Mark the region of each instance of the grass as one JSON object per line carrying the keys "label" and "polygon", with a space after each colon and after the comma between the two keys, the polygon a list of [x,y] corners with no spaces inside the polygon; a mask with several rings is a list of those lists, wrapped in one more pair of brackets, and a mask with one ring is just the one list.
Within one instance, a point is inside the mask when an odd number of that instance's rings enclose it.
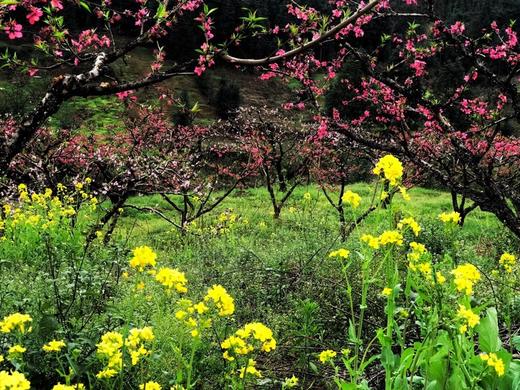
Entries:
{"label": "grass", "polygon": [[[464,227],[459,231],[447,231],[437,216],[444,211],[451,211],[451,199],[448,193],[431,189],[415,188],[410,191],[411,201],[406,203],[397,195],[390,210],[379,210],[373,213],[356,229],[345,244],[340,242],[337,215],[317,187],[311,185],[298,188],[283,211],[280,220],[273,220],[268,193],[262,188],[251,188],[234,193],[210,214],[198,221],[197,226],[209,229],[219,224],[219,217],[222,213],[236,214],[238,218],[226,233],[189,233],[183,236],[168,223],[153,215],[127,209],[115,235],[127,241],[129,246],[149,245],[159,252],[159,263],[179,268],[187,274],[192,291],[202,292],[207,286],[216,283],[224,285],[237,302],[237,322],[262,321],[272,327],[279,340],[280,348],[267,366],[276,367],[284,374],[308,375],[309,359],[315,359],[315,354],[325,348],[339,349],[344,345],[347,320],[345,292],[339,276],[341,268],[337,261],[329,258],[327,253],[341,247],[354,251],[360,247],[359,239],[362,233],[378,234],[391,227],[400,216],[414,215],[423,228],[418,240],[440,256],[446,248],[455,247],[459,261],[476,262],[491,268],[502,250],[516,251],[513,240],[493,214],[476,210],[468,216]],[[379,327],[384,306],[377,290],[371,291],[372,307],[370,321]],[[366,208],[370,198],[372,185],[358,182],[348,187],[364,198],[359,213]],[[167,208],[159,197],[136,197],[129,202],[134,205]],[[311,194],[310,202],[303,199],[306,192]]]}

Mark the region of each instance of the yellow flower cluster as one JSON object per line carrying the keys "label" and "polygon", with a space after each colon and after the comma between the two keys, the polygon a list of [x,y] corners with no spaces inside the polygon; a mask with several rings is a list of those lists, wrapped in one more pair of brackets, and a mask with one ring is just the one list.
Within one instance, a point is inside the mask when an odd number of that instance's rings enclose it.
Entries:
{"label": "yellow flower cluster", "polygon": [[131,364],[134,365],[138,364],[141,358],[150,354],[150,351],[145,348],[145,343],[154,340],[154,335],[151,327],[146,327],[142,328],[134,328],[130,330],[127,337],[123,342],[123,335],[118,332],[107,332],[101,337],[101,341],[97,345],[97,355],[106,362],[105,368],[96,375],[98,379],[110,378],[118,374],[123,368],[123,354],[122,347],[126,347],[131,358]]}
{"label": "yellow flower cluster", "polygon": [[187,293],[187,286],[186,288],[187,280],[185,274],[176,269],[166,268],[160,268],[156,275],[155,274],[155,279],[169,290],[175,289],[179,293]]}
{"label": "yellow flower cluster", "polygon": [[447,223],[458,224],[461,218],[459,213],[457,212],[444,212],[439,215],[439,218],[442,222]]}
{"label": "yellow flower cluster", "polygon": [[53,340],[49,342],[42,347],[42,350],[46,352],[57,352],[61,351],[62,348],[66,346],[65,342],[62,340]]}
{"label": "yellow flower cluster", "polygon": [[502,265],[506,272],[511,273],[513,272],[513,268],[516,262],[516,256],[513,255],[509,253],[505,253],[503,254],[502,254],[499,260],[499,264]]}
{"label": "yellow flower cluster", "polygon": [[243,377],[247,374],[252,375],[258,377],[262,377],[262,375],[260,371],[255,367],[256,365],[256,361],[252,359],[249,359],[246,367],[243,367],[238,370],[238,374],[240,378],[245,378]]}
{"label": "yellow flower cluster", "polygon": [[380,159],[373,170],[374,174],[384,178],[392,185],[397,185],[399,179],[401,179],[403,175],[403,167],[401,163],[395,156],[391,155],[386,155]]}
{"label": "yellow flower cluster", "polygon": [[393,289],[388,287],[386,287],[382,290],[381,295],[388,297],[392,294]]}
{"label": "yellow flower cluster", "polygon": [[323,350],[319,355],[319,361],[324,364],[333,361],[337,354],[335,351],[331,350]]}
{"label": "yellow flower cluster", "polygon": [[144,343],[153,341],[155,337],[153,331],[151,327],[145,327],[143,328],[135,328],[131,329],[125,341],[125,345],[130,353],[131,360],[131,364],[134,366],[138,364],[141,358],[150,354],[150,351],[145,348]]}
{"label": "yellow flower cluster", "polygon": [[400,246],[403,244],[403,237],[401,233],[395,230],[389,230],[391,231],[386,231],[381,234],[378,239],[379,242],[382,246],[394,244]]}
{"label": "yellow flower cluster", "polygon": [[[58,194],[54,195],[52,189],[47,188],[41,193],[29,193],[26,185],[21,183],[18,187],[20,207],[13,207],[7,204],[3,206],[4,214],[8,217],[10,224],[13,228],[19,225],[36,226],[45,230],[53,227],[59,225],[61,219],[74,217],[77,213],[77,205],[87,200],[90,205],[90,209],[94,211],[99,200],[90,194],[84,191],[76,186],[76,191],[68,193],[65,187],[61,182],[58,186]],[[0,229],[5,229],[5,221],[0,221]]]}
{"label": "yellow flower cluster", "polygon": [[10,373],[6,371],[0,371],[0,390],[29,390],[31,385],[29,381],[25,378],[24,374],[16,371]]}
{"label": "yellow flower cluster", "polygon": [[234,302],[233,298],[229,295],[223,286],[219,285],[213,285],[208,291],[204,299],[205,302],[211,302],[215,305],[219,312],[217,313],[221,316],[229,316],[233,314],[235,309]]}
{"label": "yellow flower cluster", "polygon": [[376,237],[369,234],[365,234],[361,237],[361,241],[367,243],[370,247],[374,249],[378,249],[382,246],[390,245],[394,244],[400,247],[403,243],[403,236],[399,231],[395,230],[390,230],[382,233],[380,236]]}
{"label": "yellow flower cluster", "polygon": [[181,299],[177,304],[181,307],[175,314],[177,319],[184,322],[191,329],[191,333],[192,337],[197,337],[200,335],[200,331],[207,328],[211,325],[211,318],[207,318],[203,315],[208,312],[209,308],[204,302],[200,302],[194,305],[190,299]]}
{"label": "yellow flower cluster", "polygon": [[95,376],[100,379],[106,378],[110,378],[118,374],[122,370],[123,364],[122,358],[123,358],[122,350],[123,344],[123,336],[118,332],[107,332],[101,337],[101,341],[97,345],[97,352],[99,357],[107,361],[106,367]]}
{"label": "yellow flower cluster", "polygon": [[27,331],[31,331],[31,328],[26,329],[26,324],[31,323],[32,319],[30,315],[18,313],[14,313],[5,317],[0,323],[0,331],[3,333],[9,333],[14,330],[18,330],[22,334]]}
{"label": "yellow flower cluster", "polygon": [[473,329],[480,321],[480,317],[476,314],[469,308],[467,308],[463,305],[459,305],[459,309],[457,313],[458,318],[464,322],[459,328],[460,333],[464,333],[468,330],[468,326]]}
{"label": "yellow flower cluster", "polygon": [[418,236],[421,230],[422,230],[420,226],[415,220],[412,216],[407,218],[403,218],[397,225],[398,229],[403,230],[407,227],[409,227],[412,231],[415,236]]}
{"label": "yellow flower cluster", "polygon": [[286,378],[283,383],[283,387],[281,388],[286,388],[288,389],[296,387],[298,385],[299,379],[293,375],[291,378]]}
{"label": "yellow flower cluster", "polygon": [[481,279],[481,275],[477,268],[473,264],[466,263],[457,267],[450,272],[454,275],[454,280],[456,287],[458,291],[464,291],[467,296],[472,295],[473,291],[473,286],[477,281]]}
{"label": "yellow flower cluster", "polygon": [[379,238],[371,235],[369,234],[365,234],[361,237],[361,241],[362,241],[368,244],[371,248],[376,249],[378,249],[380,246]]}
{"label": "yellow flower cluster", "polygon": [[223,356],[226,360],[231,361],[235,360],[234,356],[241,355],[246,355],[251,352],[254,351],[255,347],[264,352],[270,352],[276,348],[276,341],[270,328],[259,322],[252,323],[248,323],[236,331],[234,335],[230,336],[221,343],[221,347],[225,350]]}
{"label": "yellow flower cluster", "polygon": [[328,256],[331,257],[336,257],[340,258],[347,259],[350,253],[350,251],[344,248],[340,248],[340,249],[330,252]]}
{"label": "yellow flower cluster", "polygon": [[348,190],[343,194],[342,199],[342,201],[350,205],[354,208],[360,207],[359,206],[361,202],[361,196],[358,194],[349,190]]}
{"label": "yellow flower cluster", "polygon": [[488,366],[494,368],[495,371],[498,376],[503,376],[505,373],[505,366],[503,360],[499,358],[498,357],[495,353],[481,353],[480,356],[481,359],[486,362]]}
{"label": "yellow flower cluster", "polygon": [[26,352],[26,348],[18,344],[11,346],[8,350],[8,354],[11,356],[16,355],[20,355]]}
{"label": "yellow flower cluster", "polygon": [[146,246],[141,246],[133,249],[133,256],[129,263],[132,268],[136,268],[141,272],[148,266],[154,267],[156,264],[157,255],[150,247]]}
{"label": "yellow flower cluster", "polygon": [[141,390],[161,390],[162,388],[160,384],[156,382],[152,381],[150,381],[148,382],[140,385],[139,388]]}
{"label": "yellow flower cluster", "polygon": [[52,389],[53,390],[84,390],[85,388],[85,386],[84,385],[80,383],[72,385],[68,385],[59,383],[55,385],[54,385]]}

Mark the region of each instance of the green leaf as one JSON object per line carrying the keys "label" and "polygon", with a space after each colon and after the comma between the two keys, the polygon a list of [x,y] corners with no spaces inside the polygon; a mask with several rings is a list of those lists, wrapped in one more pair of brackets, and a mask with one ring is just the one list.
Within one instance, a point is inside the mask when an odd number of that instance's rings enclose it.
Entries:
{"label": "green leaf", "polygon": [[82,7],[90,13],[91,13],[91,10],[88,4],[82,1],[79,2],[79,3],[81,7]]}
{"label": "green leaf", "polygon": [[488,308],[486,312],[488,314],[480,322],[477,328],[478,335],[479,339],[479,345],[481,351],[489,353],[492,352],[497,352],[501,347],[501,342],[499,336],[498,321],[497,316],[497,312],[495,308]]}

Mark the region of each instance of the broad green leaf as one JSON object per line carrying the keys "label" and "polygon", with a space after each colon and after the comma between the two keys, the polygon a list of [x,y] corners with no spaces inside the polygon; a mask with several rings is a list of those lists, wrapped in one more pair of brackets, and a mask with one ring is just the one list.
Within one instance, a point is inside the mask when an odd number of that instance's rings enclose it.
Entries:
{"label": "broad green leaf", "polygon": [[497,316],[497,312],[495,308],[488,308],[486,312],[486,316],[481,320],[477,328],[479,343],[479,347],[481,351],[489,353],[490,352],[497,352],[501,347],[501,342],[499,336],[498,321]]}

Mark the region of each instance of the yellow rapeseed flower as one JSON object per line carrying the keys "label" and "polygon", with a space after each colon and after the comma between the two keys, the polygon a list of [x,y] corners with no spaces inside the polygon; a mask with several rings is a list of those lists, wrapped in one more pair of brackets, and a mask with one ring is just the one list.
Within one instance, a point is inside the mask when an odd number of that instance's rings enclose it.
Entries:
{"label": "yellow rapeseed flower", "polygon": [[486,362],[489,367],[493,367],[495,371],[498,376],[503,376],[505,373],[505,366],[503,360],[499,358],[498,357],[495,353],[481,353],[480,356],[481,359]]}
{"label": "yellow rapeseed flower", "polygon": [[154,267],[156,264],[157,255],[150,247],[146,246],[140,246],[133,249],[133,256],[130,262],[130,266],[134,268],[138,268],[140,272],[143,271],[145,267],[149,266]]}
{"label": "yellow rapeseed flower", "polygon": [[361,241],[362,241],[368,244],[371,248],[376,249],[378,249],[380,246],[379,238],[377,237],[375,237],[369,234],[365,234],[361,237]]}
{"label": "yellow rapeseed flower", "polygon": [[342,199],[342,201],[350,205],[354,208],[360,207],[359,206],[361,202],[361,196],[358,194],[349,190],[348,190],[343,194]]}
{"label": "yellow rapeseed flower", "polygon": [[153,381],[149,381],[149,382],[140,385],[139,388],[141,390],[161,390],[161,385],[158,383]]}
{"label": "yellow rapeseed flower", "polygon": [[439,218],[442,222],[447,223],[458,224],[461,218],[460,215],[460,213],[456,212],[444,212],[439,215]]}
{"label": "yellow rapeseed flower", "polygon": [[398,229],[402,230],[406,228],[407,226],[411,229],[415,236],[418,236],[421,230],[422,230],[420,226],[415,220],[412,216],[407,218],[403,218],[397,225]]}
{"label": "yellow rapeseed flower", "polygon": [[388,180],[391,185],[397,185],[399,179],[401,179],[403,174],[403,168],[402,164],[395,156],[391,155],[386,155],[380,159],[373,170],[374,174],[384,178],[384,179]]}
{"label": "yellow rapeseed flower", "polygon": [[26,348],[18,344],[11,346],[8,350],[8,354],[11,355],[13,355],[22,354],[26,352]]}
{"label": "yellow rapeseed flower", "polygon": [[65,342],[62,340],[53,340],[49,342],[42,347],[43,351],[48,352],[57,352],[61,351],[62,348],[66,346]]}
{"label": "yellow rapeseed flower", "polygon": [[256,369],[256,363],[253,359],[249,359],[246,367],[243,367],[238,370],[238,373],[240,378],[244,378],[245,375],[248,374],[258,377],[262,377],[262,375],[260,371]]}
{"label": "yellow rapeseed flower", "polygon": [[512,254],[505,252],[507,253],[502,254],[499,260],[499,264],[503,266],[506,271],[506,272],[511,273],[513,272],[513,268],[516,262],[516,258],[517,257]]}
{"label": "yellow rapeseed flower", "polygon": [[[0,323],[0,332],[5,333],[9,333],[14,330],[18,329],[22,334],[26,332],[26,324],[31,322],[33,320],[28,314],[15,313],[5,317]],[[30,331],[30,327],[28,330]]]}
{"label": "yellow rapeseed flower", "polygon": [[29,381],[25,378],[24,374],[17,371],[13,371],[10,373],[6,371],[0,371],[0,390],[30,390],[31,385]]}
{"label": "yellow rapeseed flower", "polygon": [[335,351],[331,350],[323,350],[319,355],[319,361],[324,364],[328,362],[331,362],[335,358],[337,354]]}
{"label": "yellow rapeseed flower", "polygon": [[293,375],[291,378],[285,378],[284,382],[283,383],[283,387],[289,389],[296,387],[298,385],[299,379]]}
{"label": "yellow rapeseed flower", "polygon": [[205,302],[213,302],[219,311],[219,316],[229,316],[233,314],[235,309],[234,303],[234,299],[229,295],[223,286],[219,285],[213,285],[208,291],[204,299]]}
{"label": "yellow rapeseed flower", "polygon": [[382,290],[381,295],[388,297],[392,294],[392,288],[386,287]]}
{"label": "yellow rapeseed flower", "polygon": [[459,309],[457,312],[457,317],[461,320],[463,321],[463,325],[459,328],[460,333],[464,333],[467,329],[467,327],[474,328],[480,322],[480,318],[478,314],[476,314],[469,308],[467,308],[463,305],[459,305]]}
{"label": "yellow rapeseed flower", "polygon": [[333,251],[329,253],[329,257],[337,257],[345,259],[347,259],[350,253],[350,251],[344,248],[340,248],[340,249]]}
{"label": "yellow rapeseed flower", "polygon": [[379,243],[383,246],[393,244],[400,246],[403,244],[403,237],[401,233],[395,230],[390,230],[392,231],[386,231],[381,234],[378,239]]}
{"label": "yellow rapeseed flower", "polygon": [[477,268],[473,264],[466,263],[457,267],[450,272],[454,275],[454,280],[456,287],[457,291],[464,291],[466,295],[470,296],[473,292],[473,287],[474,283],[481,279],[481,275]]}
{"label": "yellow rapeseed flower", "polygon": [[176,269],[166,268],[160,268],[155,277],[155,279],[164,286],[170,290],[173,289],[180,293],[187,293],[187,286],[186,288],[187,280],[185,274]]}
{"label": "yellow rapeseed flower", "polygon": [[85,388],[85,386],[83,384],[79,383],[72,385],[67,385],[59,383],[55,385],[54,385],[52,389],[53,390],[84,390]]}

